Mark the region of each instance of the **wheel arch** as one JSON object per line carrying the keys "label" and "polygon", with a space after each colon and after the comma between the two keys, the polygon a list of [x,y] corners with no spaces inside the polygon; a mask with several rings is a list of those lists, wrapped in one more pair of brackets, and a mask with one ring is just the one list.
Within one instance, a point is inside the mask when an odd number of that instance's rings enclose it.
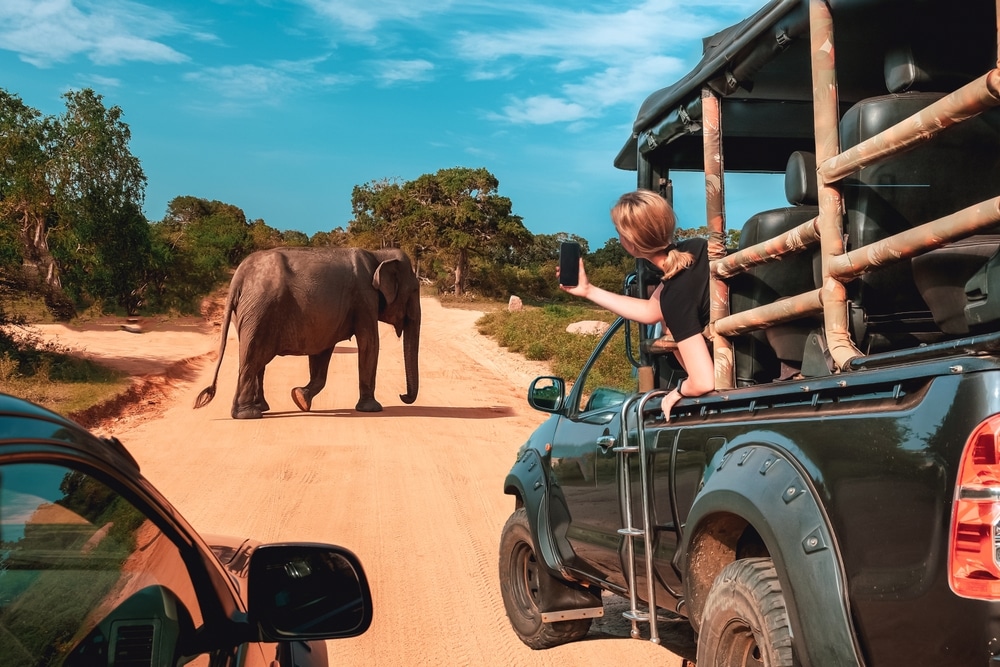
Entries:
{"label": "wheel arch", "polygon": [[536,554],[541,557],[543,565],[553,574],[570,580],[563,565],[563,561],[551,530],[549,514],[552,509],[549,496],[549,481],[546,474],[546,467],[539,452],[531,448],[526,448],[507,476],[504,483],[504,493],[515,497],[515,510],[524,506]]}
{"label": "wheel arch", "polygon": [[810,480],[786,452],[769,444],[753,443],[730,448],[715,465],[687,516],[685,537],[676,558],[683,575],[687,613],[696,630],[700,628],[705,600],[719,572],[729,563],[741,558],[766,555],[773,560],[783,589],[796,642],[795,649],[803,665],[864,665],[851,616],[846,580],[836,540]]}

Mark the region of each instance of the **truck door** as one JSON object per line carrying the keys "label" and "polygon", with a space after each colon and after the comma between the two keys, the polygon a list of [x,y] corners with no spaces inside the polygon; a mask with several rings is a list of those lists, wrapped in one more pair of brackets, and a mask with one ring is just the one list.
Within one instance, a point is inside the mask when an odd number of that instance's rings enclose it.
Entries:
{"label": "truck door", "polygon": [[638,382],[625,358],[625,329],[620,321],[610,329],[581,373],[569,396],[570,403],[553,436],[551,456],[551,467],[557,486],[553,491],[565,503],[569,519],[563,536],[572,548],[575,556],[566,566],[590,576],[623,586],[619,551],[623,538],[618,532],[622,525],[619,497],[618,455],[613,449],[620,437],[620,411],[624,400],[638,390]]}

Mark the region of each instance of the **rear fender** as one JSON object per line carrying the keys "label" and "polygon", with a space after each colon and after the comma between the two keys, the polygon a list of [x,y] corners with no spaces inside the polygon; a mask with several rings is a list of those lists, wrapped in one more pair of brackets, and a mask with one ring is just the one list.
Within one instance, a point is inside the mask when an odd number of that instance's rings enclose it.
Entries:
{"label": "rear fender", "polygon": [[862,665],[863,661],[850,617],[848,593],[838,546],[811,482],[785,450],[770,444],[753,443],[737,446],[719,452],[686,520],[685,538],[677,557],[684,576],[685,595],[692,624],[699,629],[705,599],[719,570],[736,558],[736,544],[748,525],[757,531],[776,567],[785,597],[794,636],[796,652],[803,665]]}

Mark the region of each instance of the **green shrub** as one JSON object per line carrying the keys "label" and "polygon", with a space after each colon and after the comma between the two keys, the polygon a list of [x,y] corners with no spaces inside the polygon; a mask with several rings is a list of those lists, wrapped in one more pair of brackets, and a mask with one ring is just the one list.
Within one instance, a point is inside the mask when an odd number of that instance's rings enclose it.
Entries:
{"label": "green shrub", "polygon": [[[477,321],[478,332],[496,340],[499,345],[528,359],[550,362],[552,374],[574,381],[600,340],[598,336],[574,334],[565,331],[569,324],[584,320],[597,320],[610,323],[617,319],[615,315],[605,310],[578,304],[549,304],[543,307],[529,307],[513,313],[502,308],[486,314]],[[632,383],[632,368],[621,349],[620,354],[604,355],[605,363],[594,371],[606,386],[627,386]]]}

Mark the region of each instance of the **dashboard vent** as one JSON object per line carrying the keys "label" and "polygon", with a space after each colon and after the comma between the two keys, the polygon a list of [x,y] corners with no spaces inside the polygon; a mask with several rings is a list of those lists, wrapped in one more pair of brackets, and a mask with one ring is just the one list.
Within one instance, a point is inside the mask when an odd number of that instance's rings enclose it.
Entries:
{"label": "dashboard vent", "polygon": [[150,667],[154,664],[155,642],[157,621],[153,620],[121,622],[115,624],[111,649],[111,664],[117,667]]}

